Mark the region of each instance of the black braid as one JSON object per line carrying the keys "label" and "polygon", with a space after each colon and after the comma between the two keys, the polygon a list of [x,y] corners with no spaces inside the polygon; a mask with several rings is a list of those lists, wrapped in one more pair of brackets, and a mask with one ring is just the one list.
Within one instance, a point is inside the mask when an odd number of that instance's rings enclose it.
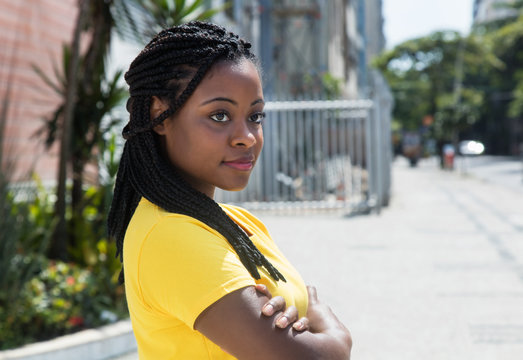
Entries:
{"label": "black braid", "polygon": [[[158,137],[152,129],[180,109],[196,88],[212,65],[221,60],[236,61],[247,59],[257,64],[256,59],[249,49],[251,45],[218,25],[195,21],[186,24],[161,31],[145,48],[132,63],[125,77],[130,89],[130,98],[127,107],[130,113],[130,120],[123,130],[123,135],[126,140],[117,176],[113,199],[108,219],[109,235],[116,239],[117,254],[123,262],[123,244],[126,230],[139,201],[143,197],[169,212],[187,215],[200,220],[223,235],[235,250],[244,266],[255,279],[259,279],[258,266],[264,267],[274,279],[286,281],[284,277],[260,252],[245,233],[223,210],[215,201],[192,187],[180,176],[162,153]],[[156,118],[150,120],[150,108],[152,95],[167,100],[170,108]],[[119,278],[123,283],[123,268]]]}

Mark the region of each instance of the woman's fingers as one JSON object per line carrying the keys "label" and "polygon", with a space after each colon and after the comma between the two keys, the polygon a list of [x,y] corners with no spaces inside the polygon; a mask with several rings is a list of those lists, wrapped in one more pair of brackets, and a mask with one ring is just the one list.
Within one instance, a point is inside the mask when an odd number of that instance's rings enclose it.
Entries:
{"label": "woman's fingers", "polygon": [[313,305],[319,302],[317,295],[316,288],[313,286],[307,286],[308,296],[310,306],[311,304]]}
{"label": "woman's fingers", "polygon": [[286,304],[284,298],[280,296],[277,296],[272,298],[264,305],[262,309],[262,313],[266,316],[271,316],[275,314],[276,312],[285,310]]}
{"label": "woman's fingers", "polygon": [[309,329],[309,321],[307,317],[303,317],[298,320],[299,321],[294,322],[292,326],[293,326],[294,330],[301,332]]}
{"label": "woman's fingers", "polygon": [[[309,329],[309,320],[305,316],[298,320],[298,309],[294,306],[290,306],[286,309],[286,303],[284,298],[280,296],[272,297],[272,295],[266,286],[262,284],[256,284],[255,287],[256,291],[266,296],[271,299],[262,307],[262,314],[269,317],[281,312],[281,313],[276,316],[275,326],[279,328],[284,329],[290,325],[297,331],[304,331]],[[309,301],[311,296],[309,292]],[[313,289],[315,295],[315,288],[314,290]]]}
{"label": "woman's fingers", "polygon": [[256,291],[257,291],[262,294],[268,297],[269,299],[272,298],[272,295],[268,289],[266,285],[260,284],[256,284],[255,287]]}
{"label": "woman's fingers", "polygon": [[275,323],[277,327],[283,329],[290,325],[298,320],[298,311],[296,307],[294,306],[289,306],[283,313],[278,316]]}

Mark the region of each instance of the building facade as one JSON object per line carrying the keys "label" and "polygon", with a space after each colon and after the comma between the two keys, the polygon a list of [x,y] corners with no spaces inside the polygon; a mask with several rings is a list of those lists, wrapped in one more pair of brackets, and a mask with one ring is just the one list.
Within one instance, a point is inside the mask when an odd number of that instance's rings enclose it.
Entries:
{"label": "building facade", "polygon": [[[353,99],[367,97],[370,93],[368,84],[373,82],[368,73],[368,62],[383,49],[384,41],[383,33],[382,0],[234,0],[226,12],[217,15],[214,20],[241,34],[253,43],[253,47],[262,62],[265,93],[268,100],[338,98]],[[70,44],[77,13],[77,0],[37,0],[16,2],[0,0],[0,40],[3,44],[0,50],[0,96],[2,100],[2,113],[6,112],[3,153],[8,162],[17,163],[11,178],[18,180],[27,180],[32,172],[37,173],[44,182],[52,183],[57,176],[58,148],[45,149],[43,135],[36,135],[44,125],[43,118],[53,112],[61,102],[60,96],[51,89],[33,68],[37,67],[47,74],[54,74],[54,67],[62,67],[62,47],[65,42]],[[224,0],[209,0],[206,5],[219,6]],[[127,65],[132,59],[119,59],[114,55],[114,59]],[[121,58],[122,51],[117,50]]]}
{"label": "building facade", "polygon": [[504,8],[499,5],[510,3],[514,0],[475,0],[473,8],[473,23],[476,24],[502,19],[513,15],[517,13],[514,9],[510,9]]}
{"label": "building facade", "polygon": [[[264,85],[266,96],[273,99],[306,99],[339,97],[350,99],[365,97],[368,93],[368,62],[384,48],[382,0],[284,0],[280,1],[266,0],[234,0],[231,9],[227,13],[217,17],[217,21],[233,29],[252,42],[257,53],[261,60],[264,73]],[[332,89],[339,83],[340,94],[334,95]],[[212,5],[219,5],[221,1],[213,1]]]}
{"label": "building facade", "polygon": [[[34,69],[37,67],[47,74],[54,74],[54,66],[62,67],[62,45],[71,41],[77,11],[76,0],[65,0],[61,1],[49,0],[15,1],[0,0],[0,44],[0,85],[1,113],[5,114],[3,151],[4,165],[8,162],[15,164],[9,177],[14,180],[27,180],[35,171],[44,182],[55,180],[57,173],[57,149],[45,150],[44,137],[36,135],[44,124],[42,118],[52,112],[59,105],[60,97],[44,82]],[[1,171],[6,171],[4,166]]]}

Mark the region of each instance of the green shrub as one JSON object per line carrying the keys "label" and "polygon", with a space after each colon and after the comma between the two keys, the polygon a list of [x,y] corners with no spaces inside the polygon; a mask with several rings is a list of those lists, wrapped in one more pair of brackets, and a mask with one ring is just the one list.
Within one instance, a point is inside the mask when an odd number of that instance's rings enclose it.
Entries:
{"label": "green shrub", "polygon": [[23,290],[27,282],[42,270],[46,260],[44,256],[48,236],[43,233],[37,238],[28,235],[32,231],[40,231],[33,227],[30,202],[15,201],[16,195],[31,196],[31,191],[15,190],[10,190],[5,179],[0,179],[0,275],[0,349],[15,346],[18,342],[18,338],[24,333],[19,329],[18,314],[28,316],[23,305],[20,301]]}
{"label": "green shrub", "polygon": [[4,204],[8,219],[0,219],[0,225],[5,232],[0,233],[0,270],[2,274],[0,278],[0,349],[12,348],[26,343],[48,339],[82,329],[99,326],[128,316],[123,287],[118,284],[117,277],[121,266],[119,260],[115,257],[116,247],[114,243],[108,241],[105,235],[105,205],[108,191],[103,187],[90,187],[86,192],[87,203],[75,230],[82,234],[79,242],[69,248],[71,263],[53,262],[45,257],[47,243],[52,233],[54,221],[52,195],[39,185],[35,194],[20,196],[26,201],[15,201],[13,195],[6,196]]}
{"label": "green shrub", "polygon": [[[114,306],[110,295],[103,293],[93,272],[87,269],[83,269],[73,263],[55,262],[44,258],[38,260],[43,266],[42,271],[29,280],[23,287],[19,297],[6,311],[0,307],[0,336],[2,340],[0,348],[8,348],[30,342],[44,340],[86,328],[96,327],[116,320],[120,317],[113,310]],[[22,258],[18,261],[33,262],[37,259],[25,258]]]}

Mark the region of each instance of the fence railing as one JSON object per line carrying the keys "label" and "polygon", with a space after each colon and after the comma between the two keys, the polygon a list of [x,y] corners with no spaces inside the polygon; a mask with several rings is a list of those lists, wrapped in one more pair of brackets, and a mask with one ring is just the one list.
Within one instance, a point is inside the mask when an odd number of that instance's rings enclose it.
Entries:
{"label": "fence railing", "polygon": [[216,200],[220,202],[235,203],[252,210],[266,209],[270,210],[285,209],[342,209],[348,212],[378,210],[388,202],[390,183],[390,129],[389,119],[384,118],[375,103],[370,100],[337,100],[333,101],[296,101],[268,102],[265,107],[267,115],[264,125],[264,148],[246,189],[239,192],[217,191]]}

